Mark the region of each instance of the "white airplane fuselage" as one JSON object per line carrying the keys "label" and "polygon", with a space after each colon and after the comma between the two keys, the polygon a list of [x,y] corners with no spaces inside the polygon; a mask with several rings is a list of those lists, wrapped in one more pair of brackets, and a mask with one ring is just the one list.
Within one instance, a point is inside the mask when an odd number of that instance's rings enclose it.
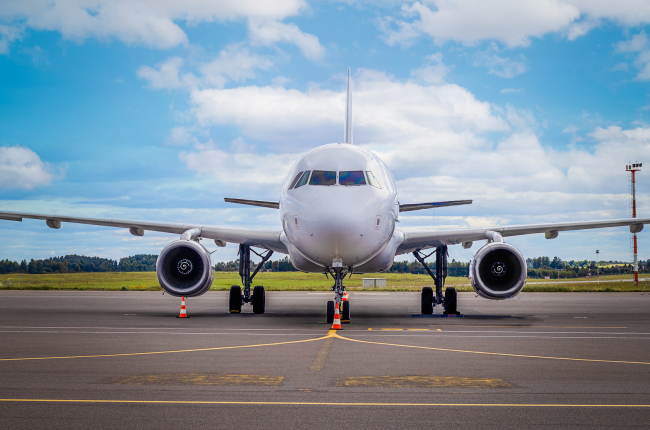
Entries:
{"label": "white airplane fuselage", "polygon": [[399,211],[398,195],[393,176],[383,162],[370,151],[348,144],[328,144],[316,148],[303,155],[291,168],[282,186],[280,209],[283,232],[280,239],[287,247],[292,262],[298,270],[313,272],[323,272],[337,262],[357,273],[387,270],[392,264],[396,249],[403,240],[400,230],[395,228]]}

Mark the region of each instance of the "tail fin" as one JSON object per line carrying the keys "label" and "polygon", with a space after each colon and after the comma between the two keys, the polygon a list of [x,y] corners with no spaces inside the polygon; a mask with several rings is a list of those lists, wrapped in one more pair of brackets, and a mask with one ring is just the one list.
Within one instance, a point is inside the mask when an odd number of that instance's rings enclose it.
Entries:
{"label": "tail fin", "polygon": [[352,102],[350,68],[348,68],[347,85],[346,113],[344,135],[344,143],[353,144],[353,139],[352,116]]}

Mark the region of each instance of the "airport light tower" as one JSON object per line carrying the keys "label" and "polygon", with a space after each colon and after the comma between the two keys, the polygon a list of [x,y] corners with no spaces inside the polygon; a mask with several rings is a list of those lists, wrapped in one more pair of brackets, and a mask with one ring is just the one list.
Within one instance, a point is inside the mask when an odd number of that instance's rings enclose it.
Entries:
{"label": "airport light tower", "polygon": [[[632,214],[632,218],[636,218],[636,210],[635,187],[635,173],[641,170],[642,163],[635,163],[626,165],[626,171],[631,172],[631,182]],[[634,281],[634,285],[638,287],[638,271],[637,248],[637,234],[633,232],[633,261]]]}

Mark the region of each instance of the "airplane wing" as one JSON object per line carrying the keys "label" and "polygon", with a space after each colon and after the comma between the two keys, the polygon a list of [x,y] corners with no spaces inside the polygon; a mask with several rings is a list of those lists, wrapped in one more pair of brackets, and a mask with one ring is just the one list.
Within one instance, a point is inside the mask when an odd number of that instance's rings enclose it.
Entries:
{"label": "airplane wing", "polygon": [[281,230],[262,230],[222,227],[208,226],[196,224],[168,223],[141,221],[106,219],[37,214],[29,213],[0,211],[0,220],[16,221],[21,222],[23,218],[45,220],[48,226],[57,229],[61,227],[61,223],[76,223],[129,229],[132,235],[142,236],[145,231],[152,231],[177,234],[181,234],[190,229],[201,229],[200,238],[213,239],[218,246],[225,246],[227,242],[243,244],[265,248],[282,253],[288,253],[286,247],[280,240]]}
{"label": "airplane wing", "polygon": [[230,203],[242,204],[247,205],[256,206],[275,209],[279,209],[279,202],[262,201],[242,199],[228,198],[224,198],[224,201]]}
{"label": "airplane wing", "polygon": [[503,237],[545,233],[547,239],[555,238],[562,231],[568,231],[614,227],[629,226],[632,233],[637,233],[642,230],[644,224],[650,224],[650,218],[638,218],[634,219],[625,219],[553,223],[508,226],[468,229],[444,230],[403,230],[404,240],[396,251],[397,255],[434,247],[442,245],[452,245],[462,243],[471,245],[472,241],[490,239],[493,233],[498,233]]}
{"label": "airplane wing", "polygon": [[400,204],[399,208],[399,212],[403,212],[417,210],[444,207],[470,204],[474,201],[470,200],[458,200],[456,201],[434,202],[414,204]]}

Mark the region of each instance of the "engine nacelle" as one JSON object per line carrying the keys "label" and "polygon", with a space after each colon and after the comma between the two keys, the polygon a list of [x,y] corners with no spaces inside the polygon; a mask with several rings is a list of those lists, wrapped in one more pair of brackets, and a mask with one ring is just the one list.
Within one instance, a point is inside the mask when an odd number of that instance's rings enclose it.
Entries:
{"label": "engine nacelle", "polygon": [[211,286],[214,278],[214,274],[211,265],[210,253],[200,244],[192,240],[179,240],[171,243],[162,250],[156,262],[156,270],[158,279],[161,286],[169,295],[190,297],[204,294]]}
{"label": "engine nacelle", "polygon": [[472,286],[476,293],[485,298],[496,300],[507,299],[516,296],[524,287],[527,275],[527,265],[523,256],[519,250],[512,245],[504,242],[491,242],[479,249],[476,253],[470,265],[469,273]]}

